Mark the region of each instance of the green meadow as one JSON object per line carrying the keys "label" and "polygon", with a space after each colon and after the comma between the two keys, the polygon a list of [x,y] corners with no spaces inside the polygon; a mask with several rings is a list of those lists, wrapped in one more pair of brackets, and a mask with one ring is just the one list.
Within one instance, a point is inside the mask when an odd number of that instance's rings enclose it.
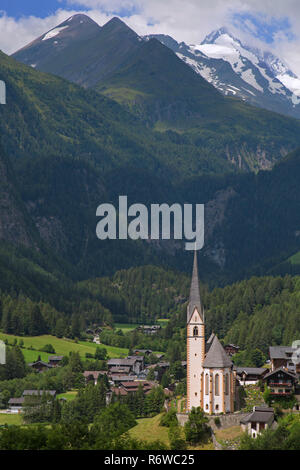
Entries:
{"label": "green meadow", "polygon": [[21,414],[17,414],[13,413],[13,414],[4,413],[0,413],[0,426],[7,425],[20,425],[23,423],[22,416]]}
{"label": "green meadow", "polygon": [[0,334],[0,340],[7,340],[11,346],[16,338],[18,345],[22,339],[24,344],[22,349],[26,362],[32,362],[36,360],[38,355],[40,355],[42,360],[48,361],[48,356],[52,355],[40,350],[47,344],[51,344],[54,348],[56,355],[62,355],[67,356],[71,352],[78,352],[83,360],[85,357],[86,353],[94,354],[97,346],[106,349],[109,357],[117,357],[126,356],[128,353],[128,349],[109,346],[100,344],[99,346],[94,343],[85,341],[76,341],[64,338],[59,338],[49,335],[45,335],[33,337],[23,337],[1,333]]}

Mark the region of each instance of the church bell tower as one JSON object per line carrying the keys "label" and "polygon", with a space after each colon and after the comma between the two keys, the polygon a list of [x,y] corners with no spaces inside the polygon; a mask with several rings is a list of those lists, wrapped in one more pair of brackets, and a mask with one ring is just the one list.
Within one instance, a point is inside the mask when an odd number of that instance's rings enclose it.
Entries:
{"label": "church bell tower", "polygon": [[192,277],[189,301],[187,308],[187,411],[190,411],[194,407],[203,407],[203,364],[205,356],[205,323],[204,312],[201,301],[200,295],[198,274],[197,255],[197,251],[195,251]]}

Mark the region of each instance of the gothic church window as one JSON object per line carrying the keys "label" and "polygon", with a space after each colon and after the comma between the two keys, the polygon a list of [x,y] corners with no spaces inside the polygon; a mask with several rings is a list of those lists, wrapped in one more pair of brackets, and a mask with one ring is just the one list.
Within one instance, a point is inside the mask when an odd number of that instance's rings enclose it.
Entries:
{"label": "gothic church window", "polygon": [[227,373],[225,376],[225,394],[228,395],[229,393],[229,377]]}
{"label": "gothic church window", "polygon": [[209,376],[210,375],[206,374],[205,379],[205,394],[208,395],[209,393]]}
{"label": "gothic church window", "polygon": [[193,336],[198,336],[198,327],[195,326],[193,330]]}
{"label": "gothic church window", "polygon": [[216,374],[215,377],[215,395],[218,396],[219,396],[219,374]]}

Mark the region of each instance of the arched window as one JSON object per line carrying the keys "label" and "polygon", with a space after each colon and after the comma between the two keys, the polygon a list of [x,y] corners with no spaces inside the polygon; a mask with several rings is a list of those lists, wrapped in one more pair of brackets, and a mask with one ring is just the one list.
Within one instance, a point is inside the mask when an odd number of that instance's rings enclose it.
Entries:
{"label": "arched window", "polygon": [[205,379],[205,394],[208,395],[209,395],[209,376],[210,375],[206,374]]}
{"label": "arched window", "polygon": [[225,394],[228,395],[229,393],[229,376],[227,373],[225,376]]}
{"label": "arched window", "polygon": [[219,374],[216,374],[215,377],[215,396],[219,396]]}
{"label": "arched window", "polygon": [[193,336],[198,336],[198,328],[196,325],[193,330]]}

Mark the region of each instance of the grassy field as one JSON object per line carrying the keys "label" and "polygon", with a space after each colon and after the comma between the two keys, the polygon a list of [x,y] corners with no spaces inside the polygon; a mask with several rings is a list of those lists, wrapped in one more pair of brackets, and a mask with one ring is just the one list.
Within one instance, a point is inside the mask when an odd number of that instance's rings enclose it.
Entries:
{"label": "grassy field", "polygon": [[288,261],[292,262],[291,263],[291,264],[296,265],[300,265],[300,251],[298,252],[289,258]]}
{"label": "grassy field", "polygon": [[6,425],[4,424],[11,425],[21,425],[23,421],[22,422],[22,418],[21,414],[8,414],[0,413],[0,425]]}
{"label": "grassy field", "polygon": [[[21,339],[25,343],[22,351],[25,357],[26,362],[31,362],[36,360],[37,356],[41,355],[42,360],[48,361],[48,358],[51,354],[39,351],[47,344],[50,344],[54,347],[56,355],[69,355],[70,352],[79,352],[80,356],[84,359],[86,353],[94,354],[97,346],[95,343],[83,341],[76,342],[68,339],[62,339],[49,335],[45,335],[33,337],[22,337],[0,333],[0,340],[6,340],[7,338],[9,344],[13,343],[14,339],[17,339],[18,345]],[[98,345],[100,348],[104,348],[107,350],[109,357],[118,357],[125,356],[129,353],[127,349],[103,345]],[[30,350],[31,346],[34,350]]]}
{"label": "grassy field", "polygon": [[228,448],[234,449],[239,447],[240,439],[243,433],[241,426],[237,425],[238,426],[233,426],[226,429],[216,431],[215,434],[217,441],[221,444],[222,444],[225,449]]}
{"label": "grassy field", "polygon": [[[143,418],[137,420],[138,424],[128,431],[131,437],[145,441],[152,442],[158,440],[166,445],[166,446],[170,446],[168,435],[169,428],[159,425],[161,419],[162,413],[152,418]],[[197,446],[188,446],[188,450],[214,450],[213,442],[210,440],[204,444],[200,444]],[[182,432],[183,434],[183,428],[181,428]]]}
{"label": "grassy field", "polygon": [[168,435],[168,428],[159,425],[162,414],[159,414],[152,418],[143,418],[137,420],[138,424],[136,426],[129,430],[129,433],[133,438],[151,442],[159,440],[168,446],[170,445]]}
{"label": "grassy field", "polygon": [[124,332],[122,333],[127,333],[135,329],[139,326],[141,325],[137,324],[131,324],[115,323],[114,326],[116,329],[120,329]]}
{"label": "grassy field", "polygon": [[169,319],[158,319],[156,323],[160,325],[162,329],[163,328],[166,327],[168,322],[169,322]]}
{"label": "grassy field", "polygon": [[59,399],[64,398],[68,401],[71,401],[75,399],[77,395],[78,391],[76,390],[70,390],[70,391],[63,393],[57,395],[58,400]]}

